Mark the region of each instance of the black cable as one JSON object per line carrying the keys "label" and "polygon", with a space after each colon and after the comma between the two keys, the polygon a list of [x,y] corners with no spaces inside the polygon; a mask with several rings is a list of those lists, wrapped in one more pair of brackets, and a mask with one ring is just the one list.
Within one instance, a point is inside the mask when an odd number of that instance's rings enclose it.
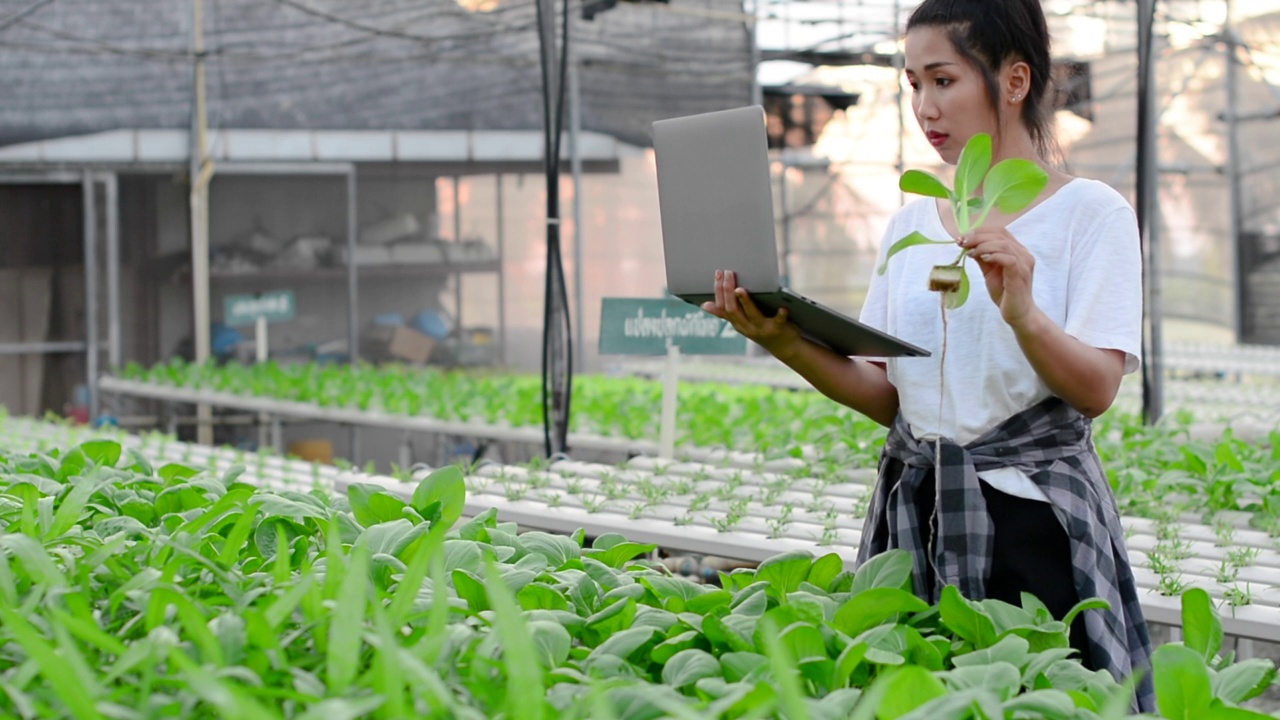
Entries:
{"label": "black cable", "polygon": [[544,125],[544,160],[547,179],[547,256],[544,280],[544,302],[541,367],[541,393],[544,428],[544,447],[546,455],[550,457],[553,451],[551,436],[551,408],[549,394],[549,362],[550,332],[552,317],[552,276],[551,269],[553,222],[556,215],[553,205],[554,194],[553,183],[555,176],[554,166],[559,159],[553,155],[550,73],[546,35],[546,17],[540,2],[536,7],[539,42]]}
{"label": "black cable", "polygon": [[[562,136],[569,42],[569,1],[563,2],[562,41],[558,83],[555,94],[555,111],[553,120],[549,62],[553,55],[547,46],[548,22],[554,39],[554,19],[548,19],[539,4],[538,19],[542,66],[547,186],[547,255],[544,288],[544,314],[542,372],[542,390],[545,450],[548,456],[566,449],[572,382],[572,338],[561,246],[559,203],[559,165]],[[564,344],[566,377],[562,396],[555,395],[553,374],[559,369],[551,362],[554,351],[555,330],[560,323]],[[556,437],[552,443],[552,406],[562,398],[564,425],[555,427]],[[565,312],[556,313],[557,303]]]}
{"label": "black cable", "polygon": [[[573,393],[573,337],[572,326],[568,304],[568,288],[564,276],[564,261],[562,257],[561,232],[561,224],[556,223],[556,272],[561,300],[564,340],[564,422],[563,433],[559,440],[559,451],[568,453],[568,423],[570,423],[570,403]],[[564,89],[567,85],[568,69],[568,44],[570,44],[570,13],[568,9],[571,0],[563,0],[564,10],[561,33],[561,78],[557,87],[558,95],[556,117],[556,154],[553,161],[556,172],[557,217],[559,217],[559,152],[564,135]],[[572,232],[581,233],[581,228],[574,227]]]}
{"label": "black cable", "polygon": [[51,3],[55,0],[38,0],[25,9],[18,11],[0,21],[0,33],[20,22],[26,17],[30,15],[46,5]]}

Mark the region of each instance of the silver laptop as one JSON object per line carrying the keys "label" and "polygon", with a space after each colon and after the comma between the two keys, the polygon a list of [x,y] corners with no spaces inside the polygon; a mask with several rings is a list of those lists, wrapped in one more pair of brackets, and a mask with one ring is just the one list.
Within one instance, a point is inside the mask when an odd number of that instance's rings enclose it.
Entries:
{"label": "silver laptop", "polygon": [[759,105],[657,121],[652,126],[656,160],[662,230],[668,290],[692,305],[714,299],[714,271],[719,268],[736,271],[739,286],[748,289],[754,302],[771,316],[784,306],[805,337],[844,356],[928,356],[929,352],[868,326],[781,286],[780,282],[764,112]]}

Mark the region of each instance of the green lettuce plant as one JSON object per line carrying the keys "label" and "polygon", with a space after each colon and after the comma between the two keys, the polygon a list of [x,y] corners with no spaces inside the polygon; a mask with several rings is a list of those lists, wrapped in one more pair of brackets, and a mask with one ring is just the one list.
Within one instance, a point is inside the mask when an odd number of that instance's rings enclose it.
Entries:
{"label": "green lettuce plant", "polygon": [[[979,133],[970,138],[963,149],[957,164],[954,189],[948,188],[945,183],[933,174],[919,170],[907,170],[898,183],[904,192],[948,200],[960,235],[965,236],[980,228],[994,207],[1005,213],[1015,213],[1027,208],[1048,184],[1048,174],[1033,162],[1020,158],[1009,158],[992,166],[992,140],[989,134]],[[946,308],[955,309],[967,302],[970,288],[964,265],[969,251],[964,248],[952,263],[935,266],[930,273],[929,290],[944,293]],[[949,245],[952,241],[936,241],[916,231],[894,243],[876,272],[884,274],[889,259],[902,250],[919,245]]]}

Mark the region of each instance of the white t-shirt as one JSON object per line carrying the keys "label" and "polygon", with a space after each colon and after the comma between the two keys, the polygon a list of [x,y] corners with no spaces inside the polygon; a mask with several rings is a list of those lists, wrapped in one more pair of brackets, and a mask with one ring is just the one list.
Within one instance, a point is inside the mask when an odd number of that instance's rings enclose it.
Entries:
{"label": "white t-shirt", "polygon": [[[929,358],[887,358],[888,378],[899,392],[900,410],[917,438],[947,437],[963,445],[1052,394],[1033,369],[988,293],[976,261],[965,262],[971,288],[967,303],[947,312],[946,393],[940,402],[943,324],[940,294],[927,290],[930,268],[954,261],[960,249],[957,245],[924,245],[907,248],[890,259],[885,275],[873,273],[860,321],[932,352]],[[1140,241],[1134,210],[1120,194],[1101,181],[1076,178],[1008,225],[1008,231],[1036,257],[1032,292],[1037,306],[1067,333],[1093,347],[1124,351],[1126,375],[1138,369],[1141,350],[1142,288]],[[916,230],[933,240],[950,240],[933,198],[921,198],[905,206],[894,216],[883,238],[878,265],[892,243]],[[1025,498],[1047,499],[1028,477],[1015,467],[980,473],[982,479],[1003,492]]]}

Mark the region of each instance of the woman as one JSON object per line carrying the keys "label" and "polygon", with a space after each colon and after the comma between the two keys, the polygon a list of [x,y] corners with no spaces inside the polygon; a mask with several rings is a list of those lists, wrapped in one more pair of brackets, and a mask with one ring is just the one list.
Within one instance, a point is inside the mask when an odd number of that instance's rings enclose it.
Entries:
{"label": "woman", "polygon": [[[944,245],[917,246],[894,256],[883,275],[873,275],[860,320],[932,351],[932,357],[872,361],[841,357],[802,338],[783,310],[773,317],[763,317],[729,270],[716,272],[716,299],[703,305],[801,374],[820,392],[890,427],[859,551],[859,562],[888,548],[906,548],[916,556],[916,593],[937,602],[942,587],[952,583],[970,598],[995,598],[1021,606],[1023,591],[1035,595],[1059,619],[1081,598],[1103,597],[1112,609],[1087,611],[1071,627],[1071,640],[1086,665],[1122,679],[1149,668],[1150,644],[1128,561],[1116,504],[1092,444],[1089,422],[1112,404],[1123,375],[1137,369],[1141,343],[1141,269],[1135,214],[1122,196],[1101,182],[1071,177],[1051,165],[1049,34],[1039,0],[925,0],[908,20],[904,51],[915,118],[942,160],[954,165],[967,141],[978,132],[993,136],[993,160],[1028,158],[1049,172],[1050,182],[1032,206],[1013,216],[993,211],[981,229],[960,238],[946,201],[925,197],[906,206],[892,218],[880,252],[915,230],[935,239],[951,237],[971,254],[967,268],[975,293],[963,307],[947,311],[945,337],[940,296],[927,290],[930,267],[954,261],[957,251]],[[1138,709],[1155,711],[1149,676],[1137,688]]]}

